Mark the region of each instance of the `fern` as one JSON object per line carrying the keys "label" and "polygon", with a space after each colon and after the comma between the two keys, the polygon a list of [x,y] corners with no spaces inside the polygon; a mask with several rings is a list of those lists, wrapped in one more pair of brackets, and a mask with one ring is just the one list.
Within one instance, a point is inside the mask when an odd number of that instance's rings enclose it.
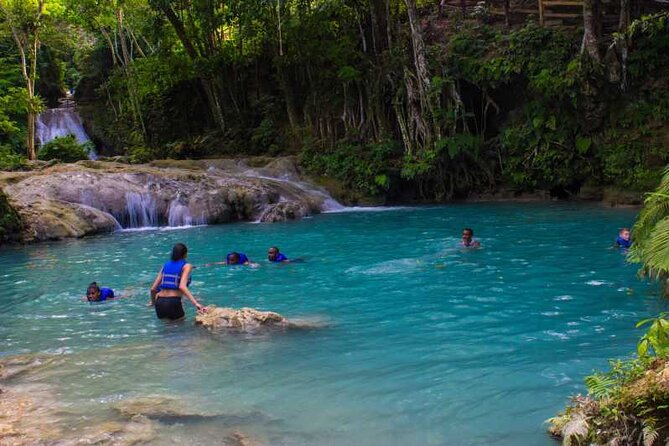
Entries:
{"label": "fern", "polygon": [[598,399],[604,398],[610,395],[611,392],[617,381],[613,378],[608,376],[595,374],[585,378],[585,383],[589,393],[593,398]]}
{"label": "fern", "polygon": [[588,418],[583,413],[575,413],[570,420],[564,427],[562,432],[563,438],[563,446],[568,446],[577,445],[579,440],[584,440],[587,438],[590,427]]}
{"label": "fern", "polygon": [[659,431],[655,428],[655,424],[653,420],[644,420],[642,433],[643,439],[643,446],[653,446],[659,437]]}

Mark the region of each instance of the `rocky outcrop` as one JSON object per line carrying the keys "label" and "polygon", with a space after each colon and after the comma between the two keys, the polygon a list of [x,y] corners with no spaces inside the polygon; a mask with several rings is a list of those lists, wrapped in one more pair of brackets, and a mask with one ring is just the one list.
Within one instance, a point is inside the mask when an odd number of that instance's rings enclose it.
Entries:
{"label": "rocky outcrop", "polygon": [[0,172],[0,185],[23,224],[21,239],[26,242],[73,237],[112,231],[124,227],[155,226],[180,226],[193,224],[218,223],[243,220],[272,222],[298,218],[318,212],[331,200],[327,194],[317,188],[299,181],[298,170],[293,158],[282,159],[236,160],[157,161],[147,165],[129,165],[112,162],[83,161],[79,163],[50,166],[38,171],[14,173]]}
{"label": "rocky outcrop", "polygon": [[304,329],[321,327],[323,325],[314,321],[290,321],[283,316],[277,313],[268,311],[262,311],[251,308],[243,308],[239,309],[227,308],[221,308],[214,306],[209,306],[206,313],[200,313],[196,316],[195,323],[203,326],[211,330],[230,330],[244,332],[255,332],[266,329],[291,329],[300,328]]}

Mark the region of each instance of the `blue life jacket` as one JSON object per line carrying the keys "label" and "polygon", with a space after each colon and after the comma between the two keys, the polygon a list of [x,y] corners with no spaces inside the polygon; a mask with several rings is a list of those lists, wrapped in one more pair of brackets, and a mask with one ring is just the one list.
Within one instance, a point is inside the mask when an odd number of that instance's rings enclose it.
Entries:
{"label": "blue life jacket", "polygon": [[288,259],[283,253],[279,253],[275,259],[270,262],[277,263],[279,263],[288,260]]}
{"label": "blue life jacket", "polygon": [[[239,254],[239,258],[238,262],[233,264],[242,265],[250,260],[248,258],[245,254],[241,253],[237,253]],[[230,265],[231,264],[231,259],[232,253],[228,253],[226,257],[226,263]]]}
{"label": "blue life jacket", "polygon": [[98,300],[99,301],[104,301],[108,299],[111,299],[115,297],[114,294],[113,290],[109,288],[101,288],[100,291],[100,296]]}
{"label": "blue life jacket", "polygon": [[[179,289],[179,285],[181,280],[181,274],[183,269],[186,264],[186,260],[182,259],[182,260],[166,262],[163,267],[162,274],[162,280],[159,286],[159,290],[168,289]],[[189,286],[191,282],[190,276],[187,285]]]}
{"label": "blue life jacket", "polygon": [[620,236],[619,235],[616,239],[616,243],[619,247],[624,248],[630,248],[632,243],[631,238],[630,240],[626,240],[624,239]]}

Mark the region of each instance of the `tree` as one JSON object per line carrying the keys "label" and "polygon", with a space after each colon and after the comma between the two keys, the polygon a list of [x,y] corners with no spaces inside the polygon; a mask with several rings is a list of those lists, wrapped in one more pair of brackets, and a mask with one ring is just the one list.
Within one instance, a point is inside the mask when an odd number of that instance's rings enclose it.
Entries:
{"label": "tree", "polygon": [[27,134],[26,143],[28,159],[36,160],[35,137],[35,127],[37,116],[42,106],[40,98],[36,95],[35,86],[37,75],[37,65],[38,51],[45,31],[49,24],[49,19],[62,11],[62,6],[58,0],[0,0],[1,25],[6,32],[10,33],[16,45],[19,54],[21,71],[26,87],[27,99],[26,103],[27,121]]}
{"label": "tree", "polygon": [[598,46],[599,31],[601,27],[600,24],[600,15],[599,0],[583,0],[583,12],[584,30],[581,51],[583,54],[587,54],[594,62],[600,62],[600,58]]}

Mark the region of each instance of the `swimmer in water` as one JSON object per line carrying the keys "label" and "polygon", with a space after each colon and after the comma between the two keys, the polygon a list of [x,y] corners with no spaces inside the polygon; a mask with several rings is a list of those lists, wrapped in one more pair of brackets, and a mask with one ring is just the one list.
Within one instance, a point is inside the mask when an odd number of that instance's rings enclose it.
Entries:
{"label": "swimmer in water", "polygon": [[462,240],[461,244],[463,247],[472,248],[478,248],[481,246],[479,241],[473,239],[473,234],[474,236],[473,230],[470,228],[464,228],[462,234]]}
{"label": "swimmer in water", "polygon": [[188,288],[191,282],[191,274],[193,266],[186,261],[187,253],[187,248],[183,243],[178,243],[172,248],[171,260],[164,264],[153,283],[151,289],[151,295],[152,301],[155,307],[156,314],[159,319],[166,318],[172,320],[182,319],[185,315],[182,303],[182,297],[186,296],[197,309],[200,312],[205,312],[206,308],[197,301]]}
{"label": "swimmer in water", "polygon": [[244,253],[232,252],[227,255],[225,264],[230,265],[244,265],[249,266],[251,263],[247,256]]}
{"label": "swimmer in water", "polygon": [[100,288],[96,282],[93,282],[88,286],[86,294],[86,298],[88,302],[100,302],[113,299],[115,298],[114,291],[110,288]]}
{"label": "swimmer in water", "polygon": [[240,265],[245,266],[256,267],[259,265],[250,261],[247,256],[243,253],[235,252],[231,252],[226,255],[226,260],[223,262],[213,262],[202,265],[205,267],[216,265],[226,265],[231,266]]}
{"label": "swimmer in water", "polygon": [[615,248],[629,249],[631,247],[632,243],[630,236],[630,230],[627,228],[622,228],[619,232],[619,234],[615,242]]}
{"label": "swimmer in water", "polygon": [[284,254],[279,251],[279,248],[274,246],[275,247],[270,247],[268,251],[268,261],[274,263],[287,263],[291,261],[284,255]]}

